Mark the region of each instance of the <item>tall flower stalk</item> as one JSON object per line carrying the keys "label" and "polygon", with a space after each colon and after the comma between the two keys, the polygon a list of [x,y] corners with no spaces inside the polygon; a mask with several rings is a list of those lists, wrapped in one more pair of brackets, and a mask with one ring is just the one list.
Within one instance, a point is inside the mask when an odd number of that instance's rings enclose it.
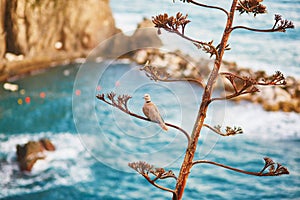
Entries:
{"label": "tall flower stalk", "polygon": [[[230,72],[219,72],[222,64],[222,61],[225,51],[230,50],[228,42],[231,34],[234,30],[241,29],[258,32],[284,32],[288,29],[295,28],[292,22],[284,19],[279,15],[275,15],[275,21],[271,28],[263,29],[259,29],[243,26],[234,26],[233,22],[237,10],[240,14],[247,13],[252,13],[254,16],[266,13],[266,6],[261,4],[263,0],[232,0],[230,9],[227,10],[221,7],[205,4],[192,0],[181,0],[181,1],[201,7],[205,8],[218,10],[224,13],[227,19],[221,39],[220,43],[216,45],[212,41],[206,42],[189,37],[185,33],[187,26],[191,22],[188,18],[188,14],[184,15],[179,12],[174,16],[170,16],[166,13],[153,17],[152,21],[158,30],[158,34],[161,34],[161,29],[175,34],[193,43],[197,48],[202,50],[214,58],[214,65],[206,83],[202,80],[189,78],[175,79],[169,74],[162,73],[154,66],[147,62],[142,69],[150,79],[157,81],[169,82],[174,81],[191,81],[196,83],[204,89],[196,120],[191,134],[176,125],[166,123],[167,126],[177,129],[187,137],[187,146],[184,158],[177,177],[171,170],[166,170],[162,168],[157,168],[143,161],[129,163],[129,166],[135,170],[140,174],[150,183],[158,188],[173,194],[173,200],[178,200],[182,199],[189,175],[193,166],[200,164],[209,164],[214,165],[240,173],[257,176],[277,176],[290,173],[287,168],[267,157],[264,158],[265,164],[259,172],[246,171],[209,160],[196,160],[194,159],[202,129],[207,128],[222,136],[227,136],[240,134],[244,131],[239,127],[226,127],[225,132],[221,130],[220,126],[213,127],[205,122],[207,111],[211,103],[215,101],[231,99],[244,94],[260,92],[256,85],[268,86],[273,85],[285,85],[285,79],[281,72],[277,72],[269,78],[264,80],[258,81],[250,77],[245,77],[234,74]],[[144,120],[151,121],[143,116],[137,115],[129,110],[127,104],[131,97],[127,95],[121,95],[117,97],[113,92],[107,95],[101,94],[97,95],[98,99],[134,117]],[[224,97],[212,97],[214,86],[219,75],[223,76],[229,81],[233,88],[233,92]],[[166,179],[169,178],[174,179],[176,183],[174,188],[167,188],[160,185],[156,182],[159,179]]]}

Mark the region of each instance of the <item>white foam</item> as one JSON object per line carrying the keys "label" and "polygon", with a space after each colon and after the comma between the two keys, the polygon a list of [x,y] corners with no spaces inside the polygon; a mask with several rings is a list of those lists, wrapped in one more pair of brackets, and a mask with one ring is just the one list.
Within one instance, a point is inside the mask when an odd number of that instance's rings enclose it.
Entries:
{"label": "white foam", "polygon": [[240,126],[243,128],[245,136],[248,137],[264,139],[271,140],[269,139],[280,140],[284,139],[299,140],[300,138],[300,128],[299,124],[300,120],[300,115],[293,112],[289,113],[281,112],[265,112],[261,106],[247,102],[243,102],[238,104],[231,102],[230,107],[231,108],[227,107],[226,111],[226,115],[224,124]]}
{"label": "white foam", "polygon": [[[59,185],[72,185],[81,182],[92,180],[92,175],[91,170],[89,167],[95,160],[91,158],[82,145],[77,135],[66,133],[55,134],[51,133],[42,133],[38,134],[27,134],[9,135],[0,134],[0,141],[1,157],[3,154],[5,158],[3,162],[1,161],[0,175],[1,179],[0,184],[1,189],[0,196],[1,197],[27,192],[39,191]],[[23,144],[31,140],[38,140],[44,137],[49,137],[56,147],[56,151],[52,152],[45,152],[46,159],[37,161],[31,172],[20,172],[16,159],[16,144]]]}

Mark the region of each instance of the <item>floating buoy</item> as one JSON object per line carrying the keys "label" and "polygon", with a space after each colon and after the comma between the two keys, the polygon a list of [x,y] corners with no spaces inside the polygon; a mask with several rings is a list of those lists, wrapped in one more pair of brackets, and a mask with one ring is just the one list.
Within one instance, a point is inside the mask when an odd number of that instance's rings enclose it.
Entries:
{"label": "floating buoy", "polygon": [[18,104],[21,105],[23,104],[23,101],[20,97],[17,101]]}
{"label": "floating buoy", "polygon": [[78,88],[75,92],[76,95],[79,96],[81,95],[81,92]]}
{"label": "floating buoy", "polygon": [[26,92],[25,89],[21,89],[20,92],[21,95],[25,95]]}
{"label": "floating buoy", "polygon": [[66,69],[63,71],[64,76],[69,76],[70,74],[70,70]]}
{"label": "floating buoy", "polygon": [[28,105],[31,101],[31,98],[28,96],[26,98],[25,96],[25,101]]}
{"label": "floating buoy", "polygon": [[3,88],[6,90],[14,92],[18,90],[19,88],[20,87],[16,84],[8,83],[4,83]]}
{"label": "floating buoy", "polygon": [[40,98],[45,98],[46,97],[46,93],[44,92],[40,92],[40,96],[39,94]]}
{"label": "floating buoy", "polygon": [[96,89],[98,91],[102,90],[101,89],[101,86],[99,84]]}

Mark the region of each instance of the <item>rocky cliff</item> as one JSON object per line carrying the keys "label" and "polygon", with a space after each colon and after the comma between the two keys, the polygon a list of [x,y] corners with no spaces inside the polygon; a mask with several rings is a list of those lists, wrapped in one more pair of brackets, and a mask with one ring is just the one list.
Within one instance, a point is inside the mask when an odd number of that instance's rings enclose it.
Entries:
{"label": "rocky cliff", "polygon": [[52,55],[60,51],[74,52],[92,48],[101,41],[117,32],[115,26],[108,0],[87,0],[83,1],[79,0],[66,1],[54,0],[1,0],[1,13],[2,31],[0,27],[1,38],[5,41],[1,46],[1,52],[9,52],[17,55],[21,54],[27,57],[35,57],[41,55]]}
{"label": "rocky cliff", "polygon": [[[97,56],[108,57],[120,56],[119,54],[129,52],[136,48],[160,46],[161,42],[156,33],[153,29],[146,29],[154,25],[148,20],[144,20],[137,28],[136,32],[131,36],[124,35],[121,30],[117,29],[112,14],[109,4],[109,0],[42,0],[0,0],[0,81],[14,80],[14,77],[24,74],[28,74],[32,71],[57,65],[71,61],[79,57],[85,57],[95,47],[102,41],[107,40],[97,51]],[[112,38],[109,40],[105,39]]]}
{"label": "rocky cliff", "polygon": [[84,56],[86,52],[94,47],[100,42],[120,31],[116,27],[109,4],[109,0],[87,0],[83,1],[79,0],[20,0],[0,0],[0,81],[4,81],[17,75],[29,73],[34,70],[64,63],[66,60],[71,61],[76,58]]}

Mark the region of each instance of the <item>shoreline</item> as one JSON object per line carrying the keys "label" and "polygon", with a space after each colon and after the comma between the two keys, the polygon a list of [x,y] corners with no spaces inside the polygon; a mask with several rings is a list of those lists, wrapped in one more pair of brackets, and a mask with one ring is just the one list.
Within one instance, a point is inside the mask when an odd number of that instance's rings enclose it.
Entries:
{"label": "shoreline", "polygon": [[7,60],[0,62],[0,82],[13,82],[13,81],[27,76],[33,74],[37,71],[46,70],[53,67],[57,67],[60,65],[75,63],[77,59],[83,58],[86,57],[86,53],[82,52],[78,52],[70,53],[63,52],[50,56],[46,55],[42,56],[38,56],[37,58],[27,58],[27,57],[21,60],[7,61]]}

